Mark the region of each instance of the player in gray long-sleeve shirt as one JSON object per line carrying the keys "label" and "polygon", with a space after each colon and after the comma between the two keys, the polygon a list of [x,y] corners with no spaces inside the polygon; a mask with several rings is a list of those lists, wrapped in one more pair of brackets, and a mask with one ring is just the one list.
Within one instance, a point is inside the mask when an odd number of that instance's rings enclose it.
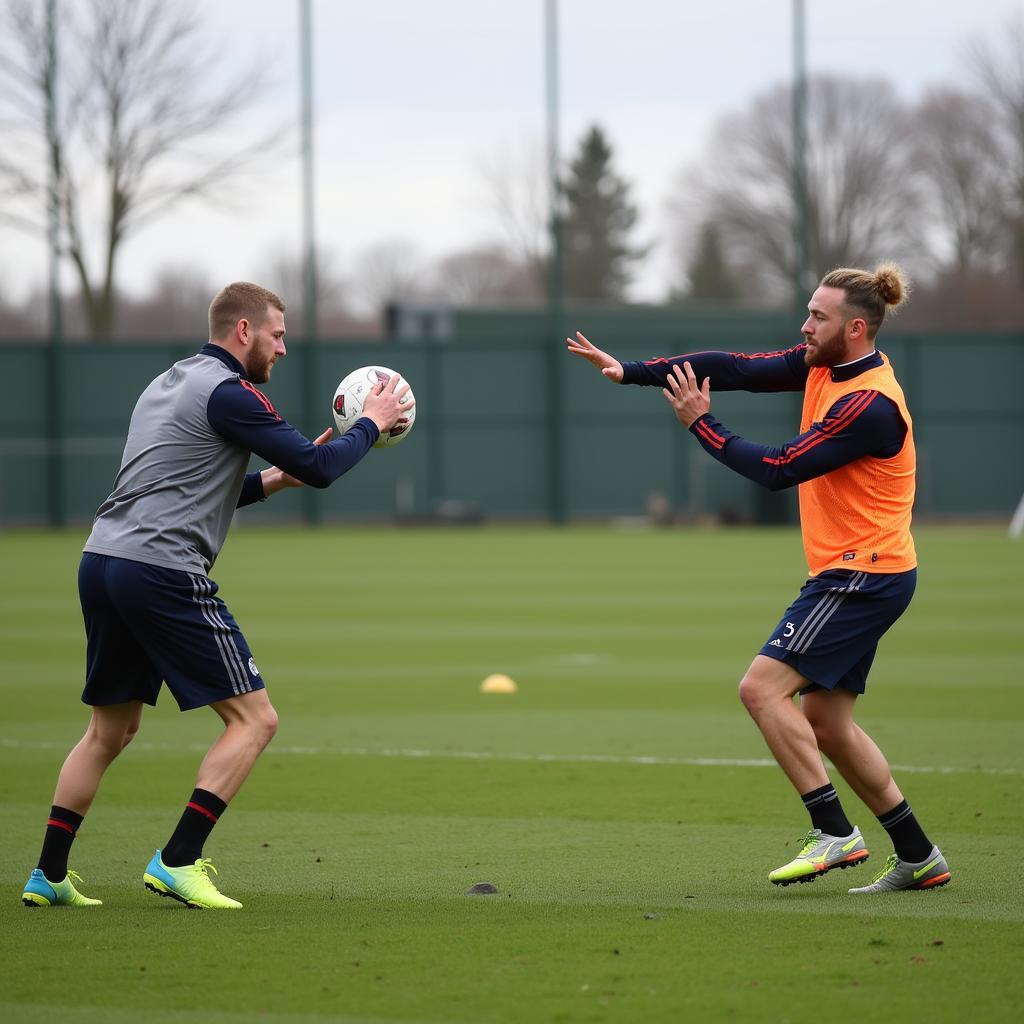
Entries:
{"label": "player in gray long-sleeve shirt", "polygon": [[[201,852],[212,828],[276,731],[277,717],[247,643],[208,574],[222,546],[236,508],[302,483],[324,488],[361,460],[383,431],[392,429],[412,407],[396,376],[366,399],[362,417],[341,437],[330,441],[330,429],[313,443],[285,422],[255,385],[268,381],[275,362],[285,354],[284,304],[276,295],[254,284],[239,282],[222,289],[210,306],[210,344],[157,377],[140,396],[132,416],[122,461],[112,492],[98,510],[79,568],[79,589],[88,642],[86,684],[82,700],[93,708],[90,725],[61,768],[38,863],[22,892],[25,906],[99,905],[78,891],[66,864],[75,835],[96,794],[105,770],[138,731],[145,703],[153,706],[164,681],[183,710],[210,705],[226,726],[203,760],[196,786],[170,839],[152,858],[142,876],[147,889],[193,907],[235,909],[242,904],[218,892]],[[274,468],[246,474],[252,452]]]}

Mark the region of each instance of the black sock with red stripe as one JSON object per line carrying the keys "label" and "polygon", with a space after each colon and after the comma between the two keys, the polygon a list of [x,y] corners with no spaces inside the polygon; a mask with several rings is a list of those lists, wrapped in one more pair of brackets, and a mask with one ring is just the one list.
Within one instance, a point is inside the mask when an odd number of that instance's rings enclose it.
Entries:
{"label": "black sock with red stripe", "polygon": [[49,882],[62,882],[67,874],[67,866],[70,849],[84,817],[68,809],[52,805],[38,865]]}
{"label": "black sock with red stripe", "polygon": [[197,788],[193,793],[174,832],[160,854],[164,864],[169,867],[178,867],[192,864],[201,858],[203,846],[217,821],[228,805],[213,793]]}

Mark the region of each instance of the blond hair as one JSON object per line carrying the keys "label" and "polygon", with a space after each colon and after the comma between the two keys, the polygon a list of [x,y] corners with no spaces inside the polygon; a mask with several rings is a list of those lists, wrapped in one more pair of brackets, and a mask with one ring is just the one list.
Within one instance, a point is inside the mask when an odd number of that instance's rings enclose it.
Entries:
{"label": "blond hair", "polygon": [[846,296],[843,304],[849,316],[858,316],[864,319],[867,325],[869,338],[873,338],[881,327],[887,307],[897,310],[910,295],[910,284],[905,274],[897,264],[881,264],[873,273],[853,268],[835,268],[822,278],[820,285],[845,290]]}
{"label": "blond hair", "polygon": [[258,285],[248,282],[234,282],[221,289],[214,298],[209,309],[209,336],[212,341],[222,339],[235,325],[240,319],[246,319],[257,329],[263,324],[271,305],[283,313],[286,305],[276,294]]}

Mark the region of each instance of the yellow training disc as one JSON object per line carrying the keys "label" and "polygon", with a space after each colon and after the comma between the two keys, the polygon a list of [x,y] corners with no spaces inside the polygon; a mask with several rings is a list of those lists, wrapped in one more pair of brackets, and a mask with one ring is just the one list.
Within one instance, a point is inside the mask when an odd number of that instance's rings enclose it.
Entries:
{"label": "yellow training disc", "polygon": [[493,674],[486,677],[481,684],[480,688],[480,692],[485,693],[516,693],[518,689],[517,684],[509,676],[502,674]]}

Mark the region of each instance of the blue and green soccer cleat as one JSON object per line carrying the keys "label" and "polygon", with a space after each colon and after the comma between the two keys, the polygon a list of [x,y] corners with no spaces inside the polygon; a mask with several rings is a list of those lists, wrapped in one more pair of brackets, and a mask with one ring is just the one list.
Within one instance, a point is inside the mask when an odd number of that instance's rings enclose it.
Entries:
{"label": "blue and green soccer cleat", "polygon": [[74,885],[75,881],[82,882],[81,876],[77,872],[69,871],[63,880],[55,883],[48,880],[39,867],[32,870],[22,895],[22,903],[27,907],[72,906],[81,907],[103,905],[101,900],[89,898],[80,893]]}
{"label": "blue and green soccer cleat", "polygon": [[861,894],[913,890],[926,890],[946,885],[952,879],[948,865],[938,847],[933,846],[929,857],[916,864],[900,860],[896,854],[891,854],[887,860],[883,869],[869,886],[848,889],[849,894]]}
{"label": "blue and green soccer cleat", "polygon": [[163,897],[169,897],[191,908],[208,909],[241,909],[243,904],[226,896],[219,891],[209,876],[209,871],[217,873],[210,859],[201,859],[190,865],[170,867],[162,863],[161,850],[157,850],[147,867],[143,876],[145,888]]}
{"label": "blue and green soccer cleat", "polygon": [[826,834],[819,829],[813,829],[806,836],[800,853],[789,863],[770,872],[768,880],[777,885],[786,885],[809,882],[835,868],[843,869],[859,864],[868,859],[869,854],[859,829],[855,826],[850,836],[838,837]]}

